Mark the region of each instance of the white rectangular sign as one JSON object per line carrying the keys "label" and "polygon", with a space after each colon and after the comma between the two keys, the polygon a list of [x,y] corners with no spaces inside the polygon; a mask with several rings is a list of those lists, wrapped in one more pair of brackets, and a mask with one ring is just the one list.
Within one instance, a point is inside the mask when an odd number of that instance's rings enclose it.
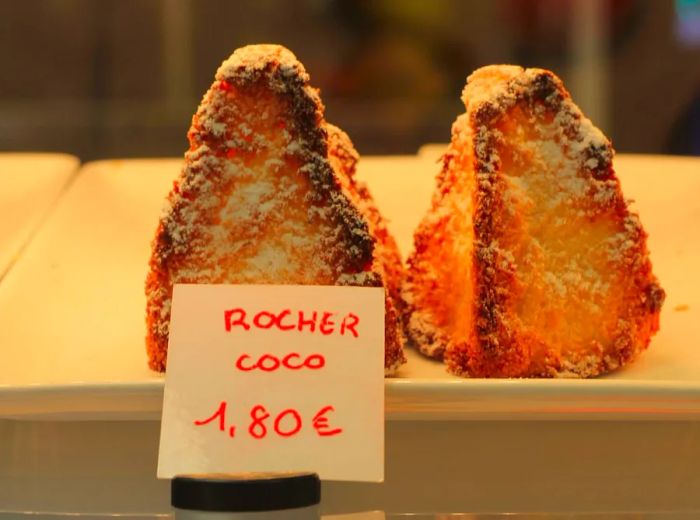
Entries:
{"label": "white rectangular sign", "polygon": [[383,481],[384,453],[384,289],[371,287],[264,285],[204,285],[184,284],[174,286],[158,467],[158,478],[171,478],[177,474],[268,471],[315,471],[322,479],[379,482]]}

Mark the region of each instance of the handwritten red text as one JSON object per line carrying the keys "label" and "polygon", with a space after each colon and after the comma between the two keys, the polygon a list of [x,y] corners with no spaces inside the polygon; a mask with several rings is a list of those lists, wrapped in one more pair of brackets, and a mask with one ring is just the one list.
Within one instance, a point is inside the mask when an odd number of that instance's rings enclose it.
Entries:
{"label": "handwritten red text", "polygon": [[[252,407],[248,415],[248,424],[246,430],[250,437],[256,439],[264,439],[272,432],[277,436],[285,438],[292,437],[300,433],[304,426],[304,421],[300,412],[293,408],[288,408],[274,414],[269,412],[264,405],[259,404]],[[325,406],[314,415],[310,422],[313,429],[319,437],[335,436],[343,432],[342,428],[331,426],[328,414],[335,411],[334,406]],[[236,426],[227,422],[227,411],[228,405],[227,401],[222,401],[212,415],[204,419],[193,421],[195,426],[204,426],[211,423],[216,422],[219,431],[227,433],[231,438],[235,438]]]}
{"label": "handwritten red text", "polygon": [[324,335],[338,334],[342,336],[351,335],[355,338],[359,337],[358,328],[360,320],[358,316],[350,312],[338,320],[337,313],[324,311],[294,311],[287,309],[275,312],[269,311],[261,311],[251,314],[242,308],[224,310],[224,323],[226,332],[230,332],[236,328],[247,331],[253,329],[274,329],[282,331],[295,331],[300,332],[307,331],[313,333],[319,332]]}
{"label": "handwritten red text", "polygon": [[305,369],[316,370],[323,368],[325,365],[325,357],[320,354],[313,354],[303,357],[300,353],[293,352],[281,357],[270,354],[264,354],[255,359],[248,354],[242,354],[236,359],[235,368],[241,371],[248,372],[257,370],[265,372],[273,372],[280,369],[297,370]]}

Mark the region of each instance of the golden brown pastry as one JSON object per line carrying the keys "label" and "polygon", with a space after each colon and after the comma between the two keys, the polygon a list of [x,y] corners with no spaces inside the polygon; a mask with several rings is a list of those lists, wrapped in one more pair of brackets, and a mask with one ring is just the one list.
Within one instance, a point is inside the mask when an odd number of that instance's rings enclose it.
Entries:
{"label": "golden brown pastry", "polygon": [[415,249],[409,259],[407,280],[402,293],[408,304],[404,317],[406,334],[424,354],[444,359],[450,373],[476,377],[591,377],[620,368],[644,350],[659,326],[659,315],[665,294],[652,273],[644,231],[636,214],[629,211],[613,168],[613,149],[606,137],[583,116],[558,78],[549,71],[511,66],[487,66],[471,74],[462,96],[467,112],[456,119],[430,209],[415,233]]}
{"label": "golden brown pastry", "polygon": [[170,193],[152,245],[151,267],[146,282],[147,308],[147,352],[151,369],[165,371],[172,288],[175,283],[303,284],[377,286],[386,288],[385,372],[390,375],[404,360],[396,306],[402,267],[396,247],[364,186],[358,185],[353,178],[357,154],[347,136],[324,121],[323,106],[316,90],[308,85],[309,75],[291,52],[277,45],[253,45],[239,49],[221,65],[193,120],[188,134],[190,145],[182,172]]}

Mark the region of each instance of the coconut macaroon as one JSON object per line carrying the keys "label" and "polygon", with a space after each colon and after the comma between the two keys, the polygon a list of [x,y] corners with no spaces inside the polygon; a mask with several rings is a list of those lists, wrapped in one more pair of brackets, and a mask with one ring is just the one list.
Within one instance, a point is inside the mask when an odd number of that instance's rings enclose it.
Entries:
{"label": "coconut macaroon", "polygon": [[358,156],[346,134],[325,122],[318,91],[309,86],[309,77],[301,63],[287,49],[274,45],[252,45],[237,50],[222,64],[194,116],[188,135],[190,144],[182,171],[170,192],[154,238],[146,285],[147,307],[147,349],[150,368],[160,371],[166,370],[171,297],[174,283],[291,284],[385,286],[386,292],[385,372],[390,375],[404,360],[396,300],[403,270],[396,246],[364,186],[354,181],[353,174]]}
{"label": "coconut macaroon", "polygon": [[415,248],[408,261],[408,275],[402,292],[407,304],[404,317],[406,335],[426,355],[444,359],[450,373],[474,377],[589,377],[615,370],[642,353],[659,326],[659,314],[665,295],[652,273],[644,231],[637,215],[629,210],[613,168],[614,151],[609,140],[581,113],[559,79],[550,71],[509,66],[487,66],[471,74],[462,96],[467,111],[456,119],[430,209],[415,232]]}

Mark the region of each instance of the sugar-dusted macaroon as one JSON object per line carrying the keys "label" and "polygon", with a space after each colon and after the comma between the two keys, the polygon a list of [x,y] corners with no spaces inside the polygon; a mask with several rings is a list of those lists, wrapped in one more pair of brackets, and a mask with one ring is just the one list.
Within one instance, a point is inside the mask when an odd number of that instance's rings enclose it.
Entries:
{"label": "sugar-dusted macaroon", "polygon": [[430,208],[415,234],[415,248],[408,261],[408,275],[402,293],[408,305],[403,317],[408,338],[426,355],[444,359],[450,373],[474,377],[589,377],[615,370],[641,354],[658,328],[660,311],[665,295],[652,272],[644,231],[637,215],[628,208],[613,168],[613,149],[609,140],[580,112],[559,79],[550,71],[509,66],[487,66],[471,74],[462,95],[467,111],[456,119]]}
{"label": "sugar-dusted macaroon", "polygon": [[309,86],[309,77],[303,66],[288,49],[275,45],[252,45],[237,50],[219,68],[192,121],[184,167],[169,196],[154,238],[146,285],[147,305],[147,352],[151,369],[165,371],[172,290],[174,283],[302,284],[376,286],[386,288],[385,372],[390,375],[404,360],[396,304],[403,270],[396,246],[366,189],[352,178],[358,156],[346,134],[324,121],[324,108],[316,89]]}

